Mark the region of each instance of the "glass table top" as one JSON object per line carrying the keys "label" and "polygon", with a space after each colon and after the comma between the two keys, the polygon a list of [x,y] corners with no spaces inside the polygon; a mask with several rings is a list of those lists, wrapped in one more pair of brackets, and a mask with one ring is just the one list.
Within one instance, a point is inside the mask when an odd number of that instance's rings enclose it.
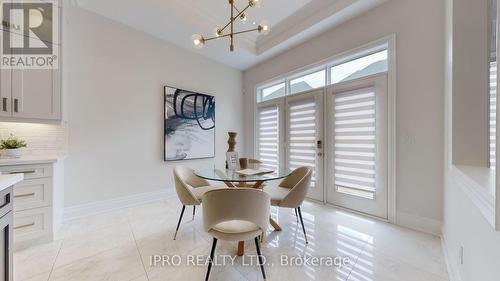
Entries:
{"label": "glass table top", "polygon": [[288,169],[279,169],[271,173],[252,175],[248,176],[242,175],[236,172],[236,170],[220,169],[214,167],[210,168],[199,169],[194,171],[195,175],[201,178],[208,180],[216,181],[239,182],[250,182],[265,181],[276,180],[284,178],[288,176],[292,171]]}

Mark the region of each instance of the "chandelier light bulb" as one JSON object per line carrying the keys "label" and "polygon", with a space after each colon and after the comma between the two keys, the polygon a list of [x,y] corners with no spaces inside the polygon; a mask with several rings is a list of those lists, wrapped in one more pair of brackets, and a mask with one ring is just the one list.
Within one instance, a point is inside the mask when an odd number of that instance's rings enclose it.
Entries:
{"label": "chandelier light bulb", "polygon": [[249,0],[249,5],[252,7],[256,8],[260,8],[261,2],[263,0]]}
{"label": "chandelier light bulb", "polygon": [[198,34],[196,34],[192,36],[191,39],[193,43],[195,48],[200,49],[204,46],[205,42],[205,40],[203,36]]}
{"label": "chandelier light bulb", "polygon": [[268,22],[266,21],[262,21],[258,26],[257,28],[259,33],[266,34],[268,34],[270,32],[270,28]]}
{"label": "chandelier light bulb", "polygon": [[219,28],[215,28],[213,31],[213,32],[216,37],[220,37],[222,34],[222,30]]}
{"label": "chandelier light bulb", "polygon": [[240,16],[240,18],[241,22],[245,23],[247,20],[247,15],[244,13],[243,12]]}

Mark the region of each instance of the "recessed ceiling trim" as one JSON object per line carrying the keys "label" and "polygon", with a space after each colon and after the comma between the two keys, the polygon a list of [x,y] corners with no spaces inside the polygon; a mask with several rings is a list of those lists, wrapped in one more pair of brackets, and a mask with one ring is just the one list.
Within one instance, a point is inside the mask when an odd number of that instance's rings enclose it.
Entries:
{"label": "recessed ceiling trim", "polygon": [[[290,40],[296,41],[314,36],[328,28],[330,28],[341,23],[343,18],[346,20],[384,3],[389,0],[339,0],[335,1],[329,0],[321,0],[319,1],[313,1],[274,27],[268,35],[258,37],[256,43],[256,54],[260,55]],[[347,16],[339,17],[342,13]],[[302,34],[307,36],[299,36]]]}

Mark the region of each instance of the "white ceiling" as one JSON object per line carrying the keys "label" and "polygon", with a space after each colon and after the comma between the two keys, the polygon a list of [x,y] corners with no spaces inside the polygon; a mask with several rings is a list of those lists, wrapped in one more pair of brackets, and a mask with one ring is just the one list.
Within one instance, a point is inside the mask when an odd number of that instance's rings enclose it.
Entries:
{"label": "white ceiling", "polygon": [[[194,48],[190,39],[192,34],[201,34],[207,37],[212,37],[215,27],[221,27],[229,21],[230,9],[227,0],[105,0],[77,0],[78,6],[173,43],[183,48],[188,49],[235,68],[242,70],[246,69],[327,30],[363,13],[389,0],[261,0],[261,8],[248,8],[248,21],[244,24],[239,23],[235,26],[236,31],[252,28],[254,20],[257,24],[263,20],[267,20],[271,27],[271,32],[265,36],[255,32],[235,36],[235,52],[229,52],[229,43],[227,38],[209,41],[204,48],[199,50]],[[247,0],[235,0],[238,8],[244,8]]]}

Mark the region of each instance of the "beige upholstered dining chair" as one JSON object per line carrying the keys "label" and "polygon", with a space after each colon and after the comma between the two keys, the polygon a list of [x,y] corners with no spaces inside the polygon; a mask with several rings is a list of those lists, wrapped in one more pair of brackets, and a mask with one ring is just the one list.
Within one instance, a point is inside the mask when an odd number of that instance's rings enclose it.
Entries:
{"label": "beige upholstered dining chair", "polygon": [[270,198],[268,194],[260,190],[248,188],[240,188],[236,189],[231,189],[208,191],[203,197],[203,215],[204,229],[213,237],[213,241],[208,268],[205,281],[208,281],[216,246],[218,240],[231,241],[244,241],[254,239],[259,262],[264,280],[266,279],[264,267],[260,250],[260,242],[258,237],[263,234],[269,223],[270,202]]}
{"label": "beige upholstered dining chair", "polygon": [[183,166],[176,166],[173,170],[173,175],[175,183],[176,192],[180,201],[183,205],[179,219],[174,236],[173,240],[175,240],[179,229],[186,206],[193,206],[193,220],[195,216],[196,206],[201,204],[201,199],[203,195],[208,191],[216,189],[220,189],[223,187],[216,187],[210,186],[209,182],[196,176],[191,168]]}
{"label": "beige upholstered dining chair", "polygon": [[308,167],[299,167],[293,171],[293,172],[277,185],[269,185],[263,190],[271,196],[271,205],[274,206],[289,208],[293,208],[300,219],[306,243],[308,243],[307,235],[305,229],[301,211],[301,206],[306,196],[311,183],[312,169]]}

